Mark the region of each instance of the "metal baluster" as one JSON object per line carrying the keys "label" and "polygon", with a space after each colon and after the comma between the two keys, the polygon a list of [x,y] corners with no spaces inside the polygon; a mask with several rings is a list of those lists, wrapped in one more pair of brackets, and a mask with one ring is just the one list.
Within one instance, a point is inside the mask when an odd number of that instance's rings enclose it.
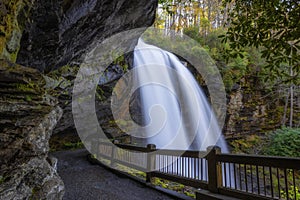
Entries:
{"label": "metal baluster", "polygon": [[233,163],[234,173],[235,187],[236,190],[237,188],[237,182],[236,171],[236,167],[235,163]]}
{"label": "metal baluster", "polygon": [[296,191],[296,185],[295,176],[295,172],[294,168],[292,173],[293,177],[293,181],[294,193],[295,200],[297,200],[297,195],[296,197],[297,192]]}
{"label": "metal baluster", "polygon": [[240,185],[239,183],[240,187],[240,190],[242,190],[242,175],[241,164],[238,165],[239,169],[239,179]]}
{"label": "metal baluster", "polygon": [[277,167],[277,175],[278,187],[278,191],[279,197],[278,195],[279,199],[281,197],[280,190],[280,181],[279,170]]}
{"label": "metal baluster", "polygon": [[248,192],[248,187],[247,174],[247,166],[245,163],[244,168],[244,176],[245,182],[246,192]]}
{"label": "metal baluster", "polygon": [[273,183],[272,170],[272,169],[273,168],[269,167],[270,179],[271,191],[271,195],[272,199],[274,196]]}
{"label": "metal baluster", "polygon": [[260,194],[260,185],[259,174],[259,170],[257,164],[256,166],[256,177],[257,175],[256,179],[257,177],[257,182],[258,194]]}
{"label": "metal baluster", "polygon": [[253,167],[251,164],[250,166],[251,180],[252,193],[254,193],[254,189],[253,176]]}
{"label": "metal baluster", "polygon": [[289,190],[288,186],[287,173],[287,169],[284,169],[284,172],[285,184],[286,196],[288,200],[289,200]]}
{"label": "metal baluster", "polygon": [[266,179],[265,174],[265,168],[263,165],[263,181],[264,187],[264,191],[265,197],[267,193],[266,192],[266,182],[265,177]]}

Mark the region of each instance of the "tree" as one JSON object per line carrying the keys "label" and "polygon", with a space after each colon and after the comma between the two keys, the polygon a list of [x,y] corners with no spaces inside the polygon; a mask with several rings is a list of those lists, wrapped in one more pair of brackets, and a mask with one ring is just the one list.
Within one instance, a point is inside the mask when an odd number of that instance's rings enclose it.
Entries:
{"label": "tree", "polygon": [[225,5],[231,4],[230,10],[228,9],[224,11],[228,13],[228,19],[227,23],[228,27],[227,33],[223,37],[223,42],[230,42],[230,46],[229,55],[234,56],[240,55],[241,51],[244,47],[250,46],[262,49],[262,57],[266,59],[266,67],[268,74],[267,78],[276,79],[277,84],[280,85],[287,83],[289,85],[283,119],[283,124],[285,124],[286,114],[287,110],[288,98],[290,95],[290,115],[289,126],[293,127],[294,101],[294,85],[299,84],[300,80],[300,0],[246,0],[224,0]]}
{"label": "tree", "polygon": [[[224,22],[225,17],[221,14],[222,6],[222,0],[159,0],[159,8],[160,14],[159,19],[164,19],[163,23],[165,28],[168,29],[176,30],[177,32],[181,31],[185,28],[190,27],[199,27],[199,32],[203,35],[208,35],[212,29],[215,29],[221,26]],[[160,26],[156,26],[161,28],[161,23]]]}
{"label": "tree", "polygon": [[[239,50],[246,46],[263,47],[262,57],[266,59],[268,69],[277,77],[281,77],[282,80],[289,81],[299,78],[300,66],[300,58],[299,54],[300,50],[300,0],[240,0],[224,0],[225,5],[234,3],[234,7],[230,6],[230,10],[224,11],[228,13],[228,22],[229,26],[226,34],[223,36],[224,42],[229,41],[232,51],[230,53],[234,55],[239,54]],[[287,67],[284,69],[280,66],[283,62]],[[292,73],[290,73],[290,67],[292,67]]]}

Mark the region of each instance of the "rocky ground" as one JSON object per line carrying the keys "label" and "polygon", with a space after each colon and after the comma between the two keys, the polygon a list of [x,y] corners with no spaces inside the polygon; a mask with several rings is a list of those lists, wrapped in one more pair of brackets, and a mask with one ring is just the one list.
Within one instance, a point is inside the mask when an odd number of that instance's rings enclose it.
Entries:
{"label": "rocky ground", "polygon": [[130,179],[112,173],[99,165],[93,165],[87,161],[88,152],[85,150],[75,150],[71,151],[63,151],[52,153],[52,155],[58,158],[58,172],[65,184],[65,191],[64,200],[93,200],[97,199],[104,200],[170,200],[174,198],[172,198],[166,195]]}

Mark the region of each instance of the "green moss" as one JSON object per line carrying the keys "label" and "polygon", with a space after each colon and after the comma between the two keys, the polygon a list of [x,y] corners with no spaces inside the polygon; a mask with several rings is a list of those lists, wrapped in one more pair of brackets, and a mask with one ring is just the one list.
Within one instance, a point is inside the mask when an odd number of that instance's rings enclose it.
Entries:
{"label": "green moss", "polygon": [[15,84],[15,88],[16,87],[18,91],[25,92],[35,92],[36,87],[35,86],[34,84],[21,84],[17,83],[19,84]]}
{"label": "green moss", "polygon": [[12,62],[16,62],[19,49],[18,50],[10,54],[10,59]]}
{"label": "green moss", "polygon": [[81,142],[71,143],[73,142],[68,142],[64,144],[65,148],[70,149],[80,149],[84,147],[83,143]]}
{"label": "green moss", "polygon": [[189,192],[190,191],[185,191],[184,194],[190,197],[195,198],[196,198],[196,197],[195,193]]}
{"label": "green moss", "polygon": [[25,98],[26,101],[28,102],[32,101],[32,97],[30,95],[26,95]]}
{"label": "green moss", "polygon": [[167,183],[163,180],[158,178],[154,178],[153,184],[159,186],[163,188],[168,188],[168,183]]}
{"label": "green moss", "polygon": [[[26,19],[30,9],[30,1],[26,0],[17,0],[13,1],[5,0],[2,3],[5,9],[0,10],[0,24],[1,22],[0,29],[0,58],[4,58],[14,62],[16,61],[18,52],[20,47],[20,42],[22,33],[24,26],[25,22],[19,22],[20,19],[24,21]],[[22,13],[22,17],[18,16]]]}
{"label": "green moss", "polygon": [[238,139],[231,142],[231,146],[233,147],[233,152],[238,153],[256,154],[262,151],[262,149],[265,143],[263,136],[253,135],[248,135],[241,139]]}
{"label": "green moss", "polygon": [[4,183],[5,179],[3,176],[0,176],[0,184]]}

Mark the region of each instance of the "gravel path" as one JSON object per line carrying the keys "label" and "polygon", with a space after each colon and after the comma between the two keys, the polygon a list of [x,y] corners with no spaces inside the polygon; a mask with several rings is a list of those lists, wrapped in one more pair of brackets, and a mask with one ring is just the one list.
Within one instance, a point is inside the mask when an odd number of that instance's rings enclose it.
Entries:
{"label": "gravel path", "polygon": [[66,191],[65,192],[64,200],[172,200],[172,198],[153,189],[144,186],[144,185],[127,178],[116,175],[98,165],[92,165],[87,160],[88,151],[84,150],[75,150],[73,151],[65,151],[52,153],[52,155],[58,158],[58,172],[64,182]]}

